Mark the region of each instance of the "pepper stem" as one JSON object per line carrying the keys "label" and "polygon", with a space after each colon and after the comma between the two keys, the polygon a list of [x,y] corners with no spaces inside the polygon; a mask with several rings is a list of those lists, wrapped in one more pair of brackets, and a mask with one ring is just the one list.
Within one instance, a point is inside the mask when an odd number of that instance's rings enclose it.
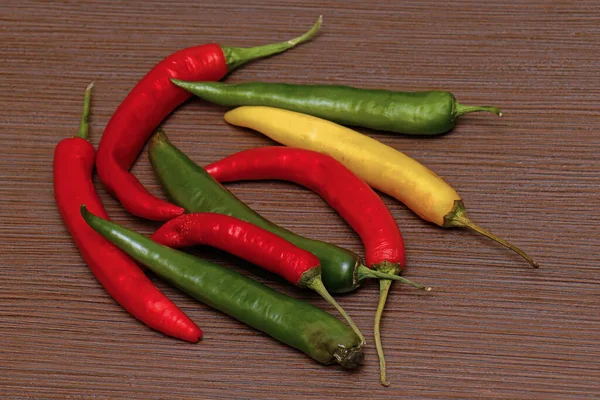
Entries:
{"label": "pepper stem", "polygon": [[492,106],[469,106],[463,105],[457,102],[456,103],[454,113],[454,119],[468,113],[481,111],[485,112],[489,112],[497,115],[502,118],[503,112],[499,108]]}
{"label": "pepper stem", "polygon": [[539,268],[539,264],[532,259],[529,255],[519,248],[503,239],[480,227],[470,220],[466,213],[463,202],[461,200],[457,200],[452,211],[447,215],[445,216],[444,223],[444,227],[466,227],[495,241],[518,254],[522,257],[534,268]]}
{"label": "pepper stem", "polygon": [[370,278],[385,279],[395,281],[399,281],[414,287],[421,290],[427,291],[431,291],[433,287],[423,285],[419,283],[410,280],[401,276],[381,271],[370,269],[363,265],[359,266],[357,271],[358,275],[358,280],[361,281],[365,279]]}
{"label": "pepper stem", "polygon": [[229,72],[234,70],[250,61],[274,55],[285,51],[309,40],[318,32],[322,23],[322,16],[319,16],[318,20],[312,27],[312,28],[302,35],[293,39],[284,42],[276,43],[250,48],[222,47],[225,57]]}
{"label": "pepper stem", "polygon": [[319,294],[341,314],[359,338],[362,344],[364,344],[365,340],[363,335],[351,318],[337,302],[329,293],[325,287],[320,276],[316,276],[308,282],[307,281],[306,287],[310,288]]}
{"label": "pepper stem", "polygon": [[389,386],[386,375],[386,364],[382,344],[380,330],[380,325],[383,312],[391,285],[393,281],[386,279],[382,279],[379,281],[380,287],[380,296],[374,322],[374,336],[376,349],[380,365],[380,381],[383,386]]}
{"label": "pepper stem", "polygon": [[396,275],[401,269],[400,264],[387,261],[383,261],[372,265],[373,269],[369,269],[363,265],[358,270],[358,274],[359,280],[370,277],[380,278],[380,296],[374,322],[374,334],[376,349],[380,363],[380,380],[382,385],[389,386],[386,375],[386,364],[381,340],[380,325],[383,312],[391,285],[394,280],[399,280],[426,291],[430,291],[431,287],[426,286],[412,282]]}
{"label": "pepper stem", "polygon": [[83,109],[80,125],[77,137],[84,139],[87,139],[88,135],[89,127],[89,117],[90,111],[91,95],[92,89],[94,85],[94,82],[91,82],[87,87],[85,91]]}

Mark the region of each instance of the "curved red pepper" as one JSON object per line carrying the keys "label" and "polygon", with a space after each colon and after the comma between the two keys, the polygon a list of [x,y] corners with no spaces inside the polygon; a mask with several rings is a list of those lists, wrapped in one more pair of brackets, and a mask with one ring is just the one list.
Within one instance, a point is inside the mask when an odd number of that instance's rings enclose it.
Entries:
{"label": "curved red pepper", "polygon": [[221,47],[217,44],[206,44],[181,50],[167,57],[151,69],[146,76],[139,81],[117,109],[107,125],[98,147],[98,155],[96,163],[99,177],[110,193],[118,199],[126,210],[137,216],[153,220],[167,220],[184,213],[184,209],[156,197],[146,190],[133,174],[129,171],[149,137],[159,124],[178,106],[190,97],[192,94],[170,82],[172,78],[191,81],[219,81],[229,72],[250,61],[282,52],[310,39],[319,29],[321,22],[321,17],[316,24],[302,36],[285,42],[250,48]]}
{"label": "curved red pepper", "polygon": [[[192,321],[156,287],[135,262],[96,232],[85,222],[80,213],[80,204],[86,204],[90,211],[106,219],[108,218],[93,185],[92,178],[96,150],[85,138],[87,134],[87,116],[85,110],[79,137],[63,139],[56,147],[54,155],[54,194],[60,214],[75,243],[92,272],[109,294],[132,315],[150,327],[168,335],[192,342],[198,341],[202,335],[200,328]],[[86,101],[89,106],[90,85],[86,94]]]}
{"label": "curved red pepper", "polygon": [[320,267],[320,260],[311,253],[294,245],[277,235],[242,220],[226,215],[214,213],[193,213],[179,216],[165,223],[152,235],[151,239],[162,245],[175,248],[179,248],[202,244],[217,248],[244,259],[269,271],[281,276],[294,285],[298,285],[307,272]]}
{"label": "curved red pepper", "polygon": [[381,199],[369,186],[348,169],[332,157],[314,151],[278,146],[257,148],[239,152],[209,165],[204,168],[219,182],[227,182],[243,180],[257,180],[274,179],[294,182],[310,189],[320,195],[331,207],[337,211],[360,236],[365,248],[367,266],[373,268],[384,262],[397,264],[399,270],[405,266],[404,242],[398,226],[390,212]]}
{"label": "curved red pepper", "polygon": [[117,197],[125,209],[135,215],[154,220],[166,220],[183,213],[183,209],[160,199],[149,193],[129,170],[133,164],[153,130],[179,105],[190,97],[190,93],[170,83],[170,78],[191,79],[213,81],[219,80],[225,76],[228,71],[223,51],[218,44],[208,44],[182,50],[167,57],[153,68],[132,90],[118,108],[106,126],[98,148],[97,167],[99,177],[110,193]]}
{"label": "curved red pepper", "polygon": [[[361,238],[365,247],[367,267],[387,273],[399,273],[405,265],[405,251],[402,235],[393,217],[381,199],[370,187],[347,168],[332,157],[314,151],[280,146],[256,148],[240,152],[209,165],[204,169],[219,182],[273,179],[295,182],[312,190],[318,194],[348,222]],[[380,334],[380,321],[392,281],[383,278],[380,282],[380,298],[375,318],[374,331],[377,352],[380,360],[381,383],[387,386],[385,361]]]}

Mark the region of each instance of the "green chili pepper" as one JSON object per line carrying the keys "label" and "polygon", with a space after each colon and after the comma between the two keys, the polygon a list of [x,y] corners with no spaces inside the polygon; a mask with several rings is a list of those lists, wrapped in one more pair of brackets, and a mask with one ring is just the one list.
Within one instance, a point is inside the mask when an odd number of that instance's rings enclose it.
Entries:
{"label": "green chili pepper", "polygon": [[96,231],[131,257],[194,298],[305,353],[317,361],[324,364],[339,363],[344,369],[357,369],[364,358],[363,343],[352,329],[326,312],[309,304],[278,292],[238,273],[180,251],[163,246],[146,237],[107,220],[98,217],[91,213],[82,204],[81,213],[88,224]]}
{"label": "green chili pepper", "polygon": [[[229,215],[253,224],[284,238],[295,245],[312,253],[321,261],[323,283],[330,293],[342,293],[352,291],[359,287],[362,280],[368,278],[382,278],[381,273],[371,270],[364,266],[360,257],[353,252],[325,242],[309,239],[295,234],[267,220],[247,206],[207,173],[204,169],[196,164],[169,142],[164,132],[158,130],[150,140],[148,149],[151,163],[155,173],[171,201],[184,208],[188,212],[211,212]],[[397,279],[397,277],[387,275],[392,279]]]}
{"label": "green chili pepper", "polygon": [[227,84],[212,82],[189,82],[173,79],[173,83],[210,102],[230,107],[246,105],[259,106],[267,106],[294,111],[315,116],[344,125],[351,125],[391,132],[418,135],[435,135],[447,132],[454,128],[458,117],[467,113],[479,111],[489,112],[502,116],[502,112],[498,108],[491,106],[466,106],[458,103],[452,93],[445,91],[404,92],[368,89],[333,85],[295,85],[291,84],[254,82],[237,84]]}

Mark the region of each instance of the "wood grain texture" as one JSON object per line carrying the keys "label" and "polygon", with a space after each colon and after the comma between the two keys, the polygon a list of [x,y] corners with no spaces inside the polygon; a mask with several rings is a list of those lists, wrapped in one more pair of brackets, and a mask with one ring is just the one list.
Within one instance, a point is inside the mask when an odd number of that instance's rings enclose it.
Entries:
{"label": "wood grain texture", "polygon": [[[424,2],[277,0],[254,1],[41,1],[3,1],[0,29],[3,59],[0,69],[0,218],[0,397],[12,399],[46,398],[275,399],[596,399],[600,398],[600,201],[598,195],[600,172],[600,9],[597,1]],[[178,49],[207,42],[248,47],[292,37],[307,28],[319,14],[325,15],[322,33],[312,42],[272,59],[255,62],[229,76],[229,83],[256,80],[302,83],[331,83],[402,90],[447,89],[466,104],[491,103],[504,109],[504,119],[483,115],[465,116],[452,134],[428,140],[360,130],[422,161],[453,185],[463,197],[473,220],[526,249],[543,267],[533,271],[520,258],[488,240],[462,230],[445,231],[420,220],[395,200],[383,196],[403,231],[408,252],[407,277],[436,286],[429,295],[396,285],[392,291],[382,326],[391,387],[380,387],[371,327],[378,294],[374,281],[339,300],[368,336],[367,362],[358,374],[319,365],[302,354],[203,305],[157,281],[158,285],[205,330],[205,338],[196,346],[162,336],[134,320],[105,293],[84,264],[61,221],[53,200],[51,163],[55,144],[76,132],[84,87],[95,80],[90,138],[96,146],[111,114],[135,83],[160,59]],[[228,185],[234,193],[268,218],[299,233],[338,244],[362,254],[361,242],[346,224],[315,195],[291,184],[272,182]],[[223,109],[194,99],[178,109],[163,125],[175,144],[203,165],[240,150],[273,143],[257,133],[228,126],[222,119]],[[98,182],[97,190],[114,220],[149,235],[158,225],[128,216]],[[259,277],[260,282],[329,310],[316,295]],[[157,195],[160,191],[144,152],[133,171]],[[236,260],[219,253],[201,251],[204,256],[246,273]]]}

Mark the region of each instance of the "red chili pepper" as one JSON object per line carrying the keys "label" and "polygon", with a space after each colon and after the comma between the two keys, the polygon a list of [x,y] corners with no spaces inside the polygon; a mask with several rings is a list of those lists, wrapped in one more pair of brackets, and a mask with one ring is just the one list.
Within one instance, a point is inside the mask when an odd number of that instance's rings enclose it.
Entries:
{"label": "red chili pepper", "polygon": [[393,216],[377,194],[363,181],[332,157],[308,150],[279,146],[258,148],[242,151],[206,166],[205,170],[219,182],[227,182],[243,180],[257,180],[274,179],[294,182],[310,189],[318,194],[333,208],[339,213],[358,234],[364,243],[367,266],[374,269],[393,268],[395,274],[405,266],[405,255],[403,239]]}
{"label": "red chili pepper", "polygon": [[92,179],[95,157],[95,149],[87,140],[89,107],[92,85],[87,87],[84,105],[84,110],[78,137],[64,139],[56,147],[54,155],[54,194],[60,214],[74,241],[92,272],[109,294],[132,315],[150,327],[168,335],[192,342],[198,341],[202,335],[200,328],[163,294],[155,286],[134,261],[92,229],[83,219],[80,212],[80,204],[86,204],[93,213],[107,219],[108,217],[95,190]]}
{"label": "red chili pepper", "polygon": [[278,236],[254,225],[236,218],[227,215],[214,213],[193,213],[179,216],[165,223],[150,238],[160,244],[174,248],[188,247],[201,244],[217,248],[244,259],[269,271],[281,276],[294,285],[301,286],[314,276],[313,270],[318,269],[315,273],[320,274],[320,261],[315,255],[298,247]]}
{"label": "red chili pepper", "polygon": [[277,235],[250,223],[227,215],[216,213],[193,213],[179,216],[167,222],[152,235],[151,239],[162,245],[178,248],[202,244],[211,246],[228,252],[262,267],[271,272],[283,277],[289,282],[299,287],[306,287],[314,290],[337,309],[360,338],[364,341],[362,334],[349,316],[329,293],[322,282],[320,260],[310,252],[298,247]]}
{"label": "red chili pepper", "polygon": [[191,96],[189,92],[173,84],[169,79],[176,78],[183,80],[217,81],[233,70],[250,61],[282,52],[310,39],[318,31],[321,21],[320,17],[318,21],[306,34],[288,41],[252,48],[242,48],[222,47],[216,44],[207,44],[181,50],[167,57],[154,67],[150,71],[132,90],[118,108],[106,126],[98,148],[97,166],[99,177],[110,193],[116,196],[126,210],[137,216],[154,220],[167,220],[183,213],[184,209],[160,199],[148,192],[129,170],[149,137],[159,124],[178,106]]}
{"label": "red chili pepper", "polygon": [[[294,182],[310,189],[318,194],[348,222],[361,238],[365,247],[367,266],[386,273],[399,273],[405,265],[405,251],[402,235],[392,215],[381,199],[370,187],[347,168],[332,157],[310,150],[277,146],[257,148],[239,152],[209,165],[204,169],[219,182],[274,179]],[[381,317],[392,280],[380,279],[380,299],[375,319],[375,336],[377,351],[380,359],[381,381],[386,387],[385,364],[379,330]]]}

